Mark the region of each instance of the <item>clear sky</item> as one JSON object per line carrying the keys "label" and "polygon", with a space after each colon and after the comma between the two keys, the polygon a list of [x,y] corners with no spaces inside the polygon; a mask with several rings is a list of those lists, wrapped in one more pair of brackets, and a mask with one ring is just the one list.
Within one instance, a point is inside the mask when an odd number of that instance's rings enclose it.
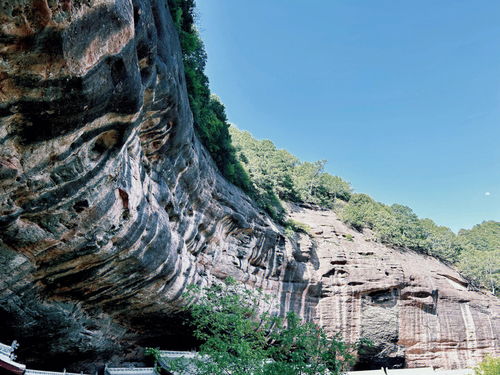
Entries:
{"label": "clear sky", "polygon": [[208,53],[207,72],[212,90],[225,103],[229,120],[258,138],[270,139],[280,148],[284,148],[303,160],[328,159],[327,171],[351,182],[355,191],[366,193],[385,204],[400,203],[410,206],[420,217],[428,217],[455,230],[467,228],[484,220],[500,220],[500,0],[424,0],[412,1],[390,0],[198,0],[198,25]]}

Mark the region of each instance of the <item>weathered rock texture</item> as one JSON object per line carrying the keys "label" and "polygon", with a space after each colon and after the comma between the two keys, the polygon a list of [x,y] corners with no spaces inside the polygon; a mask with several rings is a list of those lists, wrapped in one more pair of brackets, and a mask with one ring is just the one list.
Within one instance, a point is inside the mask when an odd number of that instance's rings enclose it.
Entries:
{"label": "weathered rock texture", "polygon": [[301,248],[316,248],[319,267],[309,273],[310,285],[321,284],[321,296],[317,306],[315,318],[318,323],[332,333],[341,332],[347,340],[354,341],[362,337],[369,337],[376,344],[360,363],[361,367],[398,366],[459,368],[473,366],[487,353],[499,355],[500,307],[498,299],[491,295],[468,290],[466,281],[454,270],[435,259],[412,251],[392,249],[373,241],[369,233],[362,234],[349,228],[339,221],[333,213],[300,208],[295,206],[292,215],[293,219],[312,225],[311,238],[302,235]]}
{"label": "weathered rock texture", "polygon": [[284,239],[270,221],[256,210],[248,198],[221,177],[193,134],[192,120],[187,98],[179,41],[164,0],[103,0],[73,1],[20,0],[1,2],[0,23],[0,99],[0,265],[2,275],[0,285],[0,340],[8,341],[15,337],[21,342],[20,359],[28,362],[43,359],[52,369],[55,364],[78,370],[75,360],[101,358],[117,353],[126,358],[136,356],[126,344],[163,342],[166,347],[178,347],[179,338],[169,342],[168,337],[179,333],[178,323],[171,318],[186,283],[203,282],[230,274],[250,284],[258,284],[276,291],[285,287]]}
{"label": "weathered rock texture", "polygon": [[[160,345],[167,348],[189,347],[192,343],[175,318],[184,286],[192,282],[206,283],[230,275],[250,285],[259,285],[281,298],[283,312],[291,308],[311,320],[318,314],[321,323],[331,331],[342,328],[350,338],[366,334],[380,341],[381,359],[410,365],[464,366],[485,352],[497,350],[498,324],[492,317],[496,302],[492,297],[459,289],[463,282],[456,273],[434,260],[362,242],[367,255],[349,252],[350,242],[330,246],[304,238],[301,244],[288,243],[278,229],[241,191],[224,181],[194,135],[185,86],[179,42],[164,0],[0,0],[0,340],[6,343],[16,337],[22,344],[18,359],[38,367],[80,369],[82,362],[95,363],[116,356],[120,361],[138,359],[137,345]],[[329,264],[345,258],[346,264]],[[344,285],[345,280],[361,284]],[[344,279],[341,270],[350,273]]]}

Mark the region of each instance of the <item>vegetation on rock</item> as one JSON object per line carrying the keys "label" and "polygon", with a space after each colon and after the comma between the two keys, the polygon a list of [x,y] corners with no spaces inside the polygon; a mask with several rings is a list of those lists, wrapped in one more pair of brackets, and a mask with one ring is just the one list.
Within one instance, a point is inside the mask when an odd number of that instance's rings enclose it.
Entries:
{"label": "vegetation on rock", "polygon": [[[446,227],[437,225],[430,219],[420,219],[409,207],[398,204],[386,205],[376,201],[366,194],[353,193],[349,183],[337,177],[323,171],[326,161],[302,162],[285,150],[279,150],[270,140],[257,140],[250,133],[231,126],[230,133],[239,158],[248,174],[256,192],[256,199],[260,206],[273,213],[275,217],[283,217],[285,213],[281,201],[308,202],[335,209],[343,221],[359,231],[366,228],[372,230],[377,240],[388,245],[415,250],[438,258],[448,263],[456,265],[475,287],[484,286],[494,293],[498,292],[500,279],[500,223],[492,221],[482,223],[469,230],[461,230],[458,235]],[[293,237],[294,233],[302,231],[307,233],[308,229],[289,221],[283,221],[286,236]]]}
{"label": "vegetation on rock", "polygon": [[252,191],[250,180],[241,165],[236,158],[235,151],[231,143],[231,138],[228,130],[229,126],[226,115],[224,106],[218,98],[210,93],[209,80],[205,73],[205,68],[207,57],[203,44],[195,25],[195,0],[168,0],[169,8],[179,35],[183,56],[184,68],[190,107],[192,111],[196,133],[203,144],[209,152],[221,173],[231,182],[248,192]]}
{"label": "vegetation on rock", "polygon": [[455,265],[469,280],[474,287],[484,286],[494,293],[498,293],[500,282],[500,223],[493,221],[484,222],[475,226],[469,230],[461,230],[457,235],[446,227],[436,225],[431,219],[419,219],[409,207],[396,204],[389,206],[375,201],[365,194],[354,194],[347,204],[342,208],[339,213],[342,220],[358,230],[369,227],[381,242],[394,246],[412,249],[439,258],[444,261]]}
{"label": "vegetation on rock", "polygon": [[476,375],[496,375],[500,374],[500,357],[497,357],[487,356],[474,368],[475,374]]}
{"label": "vegetation on rock", "polygon": [[310,226],[304,223],[299,222],[292,219],[288,219],[284,224],[285,233],[289,238],[293,238],[297,232],[298,233],[311,234],[311,230],[312,230]]}
{"label": "vegetation on rock", "polygon": [[257,203],[271,213],[273,217],[284,218],[284,211],[281,201],[304,202],[311,202],[325,207],[332,208],[337,199],[346,201],[350,198],[352,190],[350,184],[338,177],[324,172],[326,161],[308,162],[302,162],[287,151],[279,149],[269,140],[257,140],[248,132],[239,130],[235,126],[231,126],[229,130],[239,159],[246,171],[254,187]]}
{"label": "vegetation on rock", "polygon": [[169,7],[180,37],[190,104],[193,113],[196,132],[224,176],[231,182],[240,187],[254,199],[257,205],[263,209],[275,220],[285,225],[287,236],[301,229],[284,221],[286,215],[282,201],[314,203],[326,208],[334,208],[342,220],[358,230],[370,228],[381,243],[422,252],[456,265],[475,286],[485,286],[494,293],[498,291],[500,280],[500,223],[492,221],[478,225],[470,230],[462,230],[456,235],[449,228],[436,225],[431,219],[421,219],[408,207],[396,203],[390,206],[377,202],[365,194],[353,194],[350,184],[339,177],[324,172],[326,161],[303,162],[285,150],[279,150],[270,140],[257,140],[250,133],[229,125],[224,106],[216,96],[210,93],[207,77],[204,72],[207,56],[203,45],[195,26],[195,0],[168,0]]}
{"label": "vegetation on rock", "polygon": [[[376,201],[366,194],[353,193],[350,184],[340,178],[323,171],[326,161],[302,162],[285,150],[279,150],[270,140],[257,140],[250,133],[231,126],[230,132],[239,159],[243,165],[254,187],[258,204],[276,217],[284,217],[284,211],[281,201],[309,202],[328,208],[334,208],[342,220],[359,231],[367,228],[373,231],[375,236],[380,242],[393,246],[410,249],[430,255],[457,266],[475,287],[484,286],[494,293],[498,291],[500,279],[500,223],[492,221],[477,225],[470,230],[461,230],[457,236],[449,228],[435,224],[431,219],[420,219],[409,207],[398,204],[386,205]],[[308,231],[287,220],[284,224],[287,236],[292,237],[294,232]]]}
{"label": "vegetation on rock", "polygon": [[482,285],[486,287],[494,294],[498,294],[500,286],[500,222],[491,221],[487,221],[473,227],[469,230],[462,229],[457,235],[462,251],[458,258],[458,266],[462,273],[466,276],[477,286]]}
{"label": "vegetation on rock", "polygon": [[354,364],[357,352],[370,343],[365,339],[350,346],[337,337],[329,338],[322,329],[312,322],[303,322],[295,313],[289,313],[284,318],[272,313],[273,306],[271,297],[260,290],[248,289],[231,278],[227,278],[224,283],[202,288],[192,285],[188,289],[186,297],[190,303],[187,308],[191,316],[188,323],[192,326],[195,338],[200,340],[199,357],[193,360],[179,360],[173,363],[173,369],[179,374],[193,372],[193,365],[199,375],[217,375],[221,374],[244,375],[269,375],[322,374],[329,370],[331,374],[339,374]]}

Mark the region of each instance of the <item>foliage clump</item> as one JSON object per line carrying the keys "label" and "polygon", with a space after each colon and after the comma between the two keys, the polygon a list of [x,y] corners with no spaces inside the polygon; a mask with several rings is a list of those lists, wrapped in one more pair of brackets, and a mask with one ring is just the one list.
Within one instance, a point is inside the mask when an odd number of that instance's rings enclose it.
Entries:
{"label": "foliage clump", "polygon": [[389,206],[383,204],[375,201],[370,197],[364,194],[354,194],[348,204],[344,206],[339,216],[348,224],[358,230],[365,228],[373,230],[376,236],[381,242],[400,247],[404,247],[425,252],[427,249],[426,240],[429,234],[424,228],[419,219],[410,208],[402,205],[396,204]]}
{"label": "foliage clump", "polygon": [[370,197],[364,194],[353,194],[350,200],[340,211],[340,216],[343,221],[360,231],[367,228],[372,230],[379,241],[394,246],[412,249],[439,258],[448,263],[453,264],[467,277],[472,285],[476,287],[484,286],[494,294],[498,293],[500,282],[500,223],[492,221],[484,222],[475,226],[469,230],[460,230],[458,235],[452,232],[449,228],[436,225],[431,219],[421,219],[408,207],[396,204],[389,206],[375,201]]}
{"label": "foliage clump", "polygon": [[474,368],[475,374],[476,375],[496,375],[500,374],[500,357],[493,357],[489,355],[488,355]]}
{"label": "foliage clump", "polygon": [[498,294],[500,287],[500,222],[490,221],[486,221],[475,226],[469,230],[461,229],[457,236],[462,250],[458,258],[458,267],[467,278],[476,286],[486,286],[493,294]]}
{"label": "foliage clump", "polygon": [[285,233],[287,237],[292,238],[294,237],[296,233],[301,233],[310,235],[312,230],[310,226],[306,224],[292,219],[288,219],[285,223],[284,225]]}
{"label": "foliage clump", "polygon": [[210,92],[209,81],[205,73],[207,55],[203,44],[195,25],[195,0],[168,0],[169,8],[179,35],[183,56],[185,76],[191,111],[193,115],[195,130],[198,137],[210,154],[221,173],[231,182],[249,193],[252,189],[250,180],[236,157],[235,150],[231,142],[231,138],[228,130],[229,126],[226,115],[224,106],[218,98]]}
{"label": "foliage clump", "polygon": [[324,374],[327,370],[331,374],[340,374],[354,364],[357,352],[370,344],[366,339],[351,345],[345,343],[338,337],[328,337],[322,328],[311,322],[304,322],[295,313],[289,313],[284,318],[272,313],[273,306],[271,297],[260,290],[248,289],[231,278],[227,278],[224,283],[216,284],[209,287],[190,286],[185,296],[189,302],[187,309],[192,316],[188,323],[192,326],[195,338],[201,341],[197,357],[193,360],[181,359],[172,363],[172,370],[179,374],[192,373],[199,375],[220,375],[224,374],[241,375],[307,375]]}
{"label": "foliage clump", "polygon": [[239,130],[234,126],[230,126],[230,132],[238,158],[250,178],[255,190],[255,196],[257,203],[271,213],[273,217],[283,219],[284,211],[281,201],[302,202],[314,203],[327,208],[332,208],[336,200],[348,201],[352,191],[350,184],[338,177],[324,172],[326,161],[308,162],[302,162],[287,151],[279,149],[269,140],[257,140],[248,132]]}

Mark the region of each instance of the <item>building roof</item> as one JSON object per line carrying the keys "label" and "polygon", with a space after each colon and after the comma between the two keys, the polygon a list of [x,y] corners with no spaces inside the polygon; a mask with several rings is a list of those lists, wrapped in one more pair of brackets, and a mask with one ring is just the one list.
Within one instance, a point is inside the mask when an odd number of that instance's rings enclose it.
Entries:
{"label": "building roof", "polygon": [[15,362],[15,358],[14,352],[18,345],[15,340],[10,346],[2,343],[0,343],[0,371],[10,373],[17,375],[21,375],[25,372],[26,366],[22,364]]}
{"label": "building roof", "polygon": [[2,343],[0,343],[0,354],[7,355],[5,356],[9,356],[14,352],[14,348],[11,348],[13,347]]}
{"label": "building roof", "polygon": [[10,373],[17,375],[21,375],[25,372],[26,366],[18,363],[14,361],[14,360],[7,356],[2,353],[1,355],[0,353],[0,369],[2,369],[7,372]]}
{"label": "building roof", "polygon": [[26,372],[23,374],[26,375],[62,375],[60,374],[69,375],[89,375],[87,374],[80,373],[76,373],[66,372],[65,370],[62,372],[58,372],[48,371],[38,370],[26,369]]}
{"label": "building roof", "polygon": [[160,350],[160,357],[168,359],[185,358],[194,358],[197,354],[197,352],[189,351],[176,351]]}

